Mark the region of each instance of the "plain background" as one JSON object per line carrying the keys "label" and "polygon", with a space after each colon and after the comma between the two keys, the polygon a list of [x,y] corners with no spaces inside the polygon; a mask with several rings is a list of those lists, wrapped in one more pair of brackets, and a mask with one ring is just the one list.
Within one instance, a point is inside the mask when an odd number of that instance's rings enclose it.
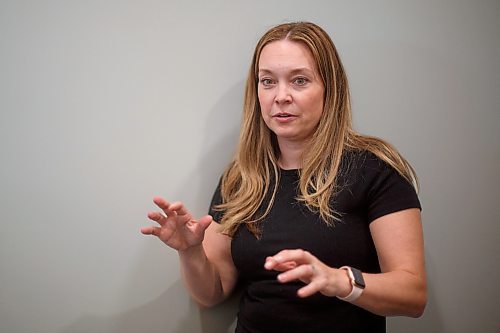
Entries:
{"label": "plain background", "polygon": [[177,254],[154,238],[141,236],[139,228],[149,223],[145,213],[153,209],[152,198],[156,195],[185,202],[197,216],[205,214],[218,177],[233,154],[239,129],[244,82],[255,43],[270,26],[292,20],[310,20],[325,28],[336,44],[350,79],[355,126],[362,133],[381,136],[396,145],[414,166],[420,176],[430,300],[423,318],[390,318],[388,332],[500,332],[500,234],[499,230],[500,166],[500,3],[496,1],[116,1],[107,0],[71,1],[0,0],[0,331],[5,333],[142,332],[226,332],[233,324],[238,299],[202,312],[190,301],[179,277]]}

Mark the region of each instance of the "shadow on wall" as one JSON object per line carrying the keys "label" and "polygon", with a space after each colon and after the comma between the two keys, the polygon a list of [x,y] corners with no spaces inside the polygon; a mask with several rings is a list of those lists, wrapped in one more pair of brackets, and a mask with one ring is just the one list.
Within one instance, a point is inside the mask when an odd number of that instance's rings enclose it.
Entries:
{"label": "shadow on wall", "polygon": [[[245,81],[240,81],[230,89],[222,96],[209,113],[209,117],[205,129],[205,137],[203,143],[204,150],[189,179],[184,182],[185,186],[177,191],[179,198],[193,198],[193,207],[189,207],[193,213],[198,212],[202,215],[207,214],[213,193],[222,174],[227,165],[233,158],[235,153],[239,135],[242,114]],[[199,311],[202,333],[234,332],[236,315],[241,292],[237,292],[223,303],[211,309],[204,309]],[[193,192],[193,188],[198,190]]]}
{"label": "shadow on wall", "polygon": [[[177,311],[174,300],[186,297],[181,281],[177,281],[159,297],[147,304],[118,314],[108,316],[88,315],[82,317],[73,323],[61,330],[61,332],[68,333],[109,332],[137,332],[160,333],[170,332],[174,333],[189,332],[199,332],[199,326],[197,320],[192,320],[196,312],[192,305],[189,313],[185,313],[182,317],[175,315]],[[175,326],[172,325],[172,320],[176,321]]]}
{"label": "shadow on wall", "polygon": [[[84,333],[91,332],[130,333],[134,332],[157,333],[217,333],[234,331],[235,321],[240,293],[237,293],[222,304],[210,309],[200,309],[190,298],[181,280],[177,279],[171,286],[155,299],[144,305],[132,308],[124,312],[107,316],[101,315],[85,315],[60,330],[61,333]],[[211,110],[207,119],[202,153],[197,164],[193,166],[192,171],[188,173],[189,177],[182,182],[183,186],[174,192],[177,198],[167,198],[175,200],[183,200],[194,215],[203,214],[207,212],[214,189],[224,169],[233,156],[238,138],[242,111],[244,82],[240,81],[223,95]],[[136,290],[144,287],[144,277],[154,274],[154,265],[145,265],[143,260],[134,269],[129,287],[123,290]],[[125,291],[121,301],[117,299],[117,303],[126,302],[133,296]],[[146,259],[151,252],[145,248],[141,251]]]}
{"label": "shadow on wall", "polygon": [[[194,177],[187,181],[188,185],[179,191],[179,194],[183,197],[193,196],[193,192],[186,192],[191,188],[196,188],[200,189],[195,194],[195,202],[201,204],[201,210],[204,215],[207,211],[215,188],[224,170],[228,164],[233,158],[235,153],[239,137],[243,106],[243,100],[245,81],[240,81],[227,91],[211,110],[210,115],[205,125],[205,138],[203,143],[204,151],[201,155],[199,160],[192,173]],[[196,178],[196,184],[189,185]]]}
{"label": "shadow on wall", "polygon": [[234,321],[238,298],[232,297],[224,303],[213,308],[200,310],[193,301],[189,301],[189,311],[180,314],[176,299],[186,300],[189,296],[185,290],[182,282],[179,280],[158,297],[148,304],[111,316],[88,315],[84,316],[62,329],[60,333],[78,333],[99,332],[122,333],[126,332],[165,333],[189,333],[193,332],[210,333],[228,332]]}

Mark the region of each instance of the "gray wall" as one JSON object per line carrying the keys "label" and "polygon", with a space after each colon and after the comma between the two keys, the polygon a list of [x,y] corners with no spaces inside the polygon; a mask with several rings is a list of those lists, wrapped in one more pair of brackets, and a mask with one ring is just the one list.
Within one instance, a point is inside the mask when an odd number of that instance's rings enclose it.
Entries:
{"label": "gray wall", "polygon": [[151,200],[154,195],[183,200],[196,215],[204,214],[218,177],[234,150],[240,119],[243,84],[255,41],[269,26],[289,20],[311,20],[326,28],[336,43],[350,77],[356,128],[364,133],[382,136],[396,145],[414,165],[421,179],[430,301],[423,319],[390,318],[388,332],[500,332],[500,247],[499,216],[500,118],[500,22],[499,1],[274,1],[13,1],[0,0],[0,332],[20,332],[225,332],[233,322],[237,300],[211,310],[199,311],[188,297],[179,278],[177,254],[153,238],[140,236],[139,228],[147,224],[146,212],[154,208]]}

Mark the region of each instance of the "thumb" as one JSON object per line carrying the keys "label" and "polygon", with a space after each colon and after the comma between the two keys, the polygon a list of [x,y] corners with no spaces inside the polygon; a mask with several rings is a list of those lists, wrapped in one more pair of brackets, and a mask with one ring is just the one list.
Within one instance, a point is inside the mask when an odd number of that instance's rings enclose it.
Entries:
{"label": "thumb", "polygon": [[213,220],[212,216],[208,215],[204,216],[197,221],[198,225],[201,229],[202,230],[199,230],[204,232],[212,222]]}

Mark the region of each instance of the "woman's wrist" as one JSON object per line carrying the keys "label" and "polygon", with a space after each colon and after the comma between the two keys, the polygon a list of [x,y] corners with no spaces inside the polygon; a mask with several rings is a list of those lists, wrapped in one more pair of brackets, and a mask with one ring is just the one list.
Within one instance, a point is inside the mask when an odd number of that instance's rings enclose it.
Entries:
{"label": "woman's wrist", "polygon": [[348,272],[344,269],[336,269],[338,276],[337,281],[338,279],[338,289],[336,297],[341,297],[341,298],[345,297],[351,293],[353,286],[352,286]]}
{"label": "woman's wrist", "polygon": [[180,248],[178,251],[179,256],[182,260],[183,257],[190,257],[188,258],[198,257],[204,253],[204,249],[202,243],[196,245],[194,245],[181,250]]}
{"label": "woman's wrist", "polygon": [[344,266],[339,269],[344,270],[348,273],[349,281],[351,285],[351,291],[348,295],[344,296],[337,295],[337,297],[342,300],[348,302],[353,302],[361,296],[366,285],[364,279],[363,275],[361,271],[355,268],[348,266]]}

